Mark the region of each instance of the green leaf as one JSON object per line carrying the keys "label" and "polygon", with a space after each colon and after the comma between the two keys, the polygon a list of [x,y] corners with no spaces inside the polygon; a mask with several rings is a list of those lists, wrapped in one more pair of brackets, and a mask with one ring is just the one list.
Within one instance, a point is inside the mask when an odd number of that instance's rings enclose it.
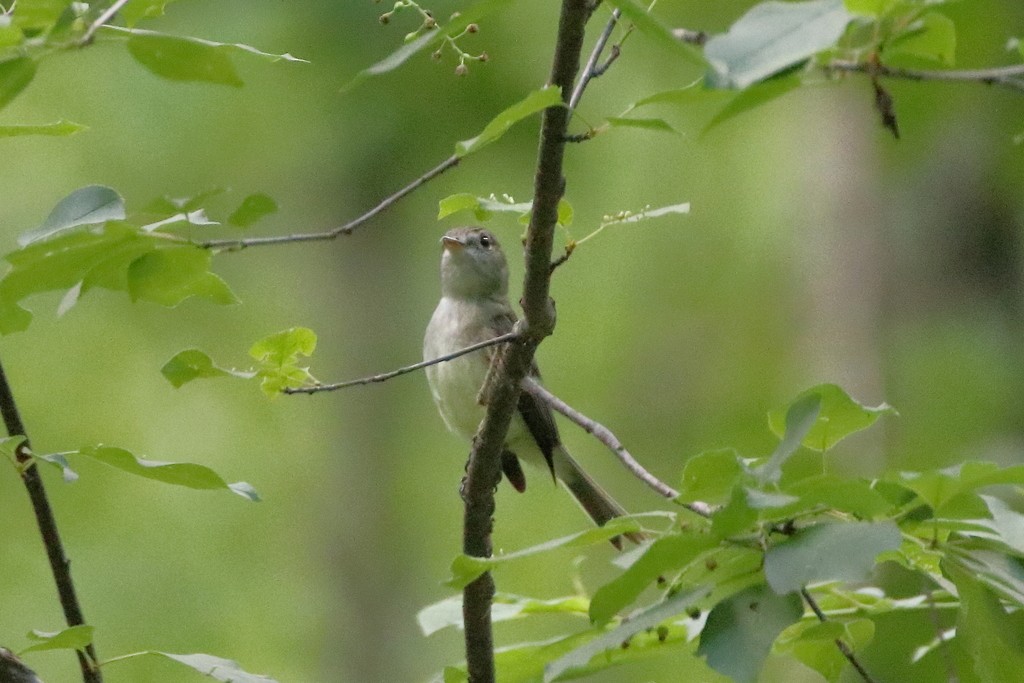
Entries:
{"label": "green leaf", "polygon": [[153,250],[134,260],[128,267],[128,291],[132,301],[146,300],[172,308],[192,296],[203,297],[224,305],[239,302],[223,280],[209,270],[213,255],[207,250],[189,245]]}
{"label": "green leaf", "polygon": [[734,96],[708,123],[702,130],[702,134],[737,116],[776,99],[802,86],[801,80],[794,74],[781,74],[752,85]]}
{"label": "green leaf", "polygon": [[704,59],[697,49],[677,38],[670,28],[649,13],[646,3],[642,4],[636,0],[607,0],[610,5],[620,10],[623,17],[629,20],[639,31],[676,55],[694,64],[704,64]]}
{"label": "green leaf", "polygon": [[439,201],[439,210],[437,218],[440,220],[458,212],[466,210],[476,210],[479,206],[479,200],[475,195],[468,193],[458,193],[444,198]]}
{"label": "green leaf", "polygon": [[228,218],[229,223],[238,227],[245,228],[250,226],[264,217],[277,211],[278,207],[275,201],[269,196],[263,193],[256,193],[245,198],[242,203]]}
{"label": "green leaf", "polygon": [[476,23],[489,14],[500,9],[509,4],[512,0],[483,0],[461,10],[458,16],[444,26],[424,33],[416,39],[406,44],[385,58],[360,72],[342,90],[349,91],[366,78],[386,73],[395,70],[416,54],[440,44],[448,37],[460,33],[471,23]]}
{"label": "green leaf", "polygon": [[709,614],[700,638],[698,654],[706,657],[708,663],[712,668],[739,683],[754,682],[777,636],[787,627],[798,620],[804,611],[800,596],[796,594],[780,596],[762,584],[747,589],[716,605]]}
{"label": "green leaf", "polygon": [[885,521],[876,523],[822,523],[801,529],[787,541],[771,547],[765,557],[764,572],[769,585],[779,594],[794,592],[809,584],[831,581],[855,582],[868,579],[875,565],[875,558],[884,551],[900,549],[902,539],[900,531],[894,522]]}
{"label": "green leaf", "polygon": [[992,591],[969,573],[951,564],[948,568],[951,577],[956,583],[962,605],[957,615],[956,630],[957,641],[963,643],[974,665],[974,672],[982,681],[1017,681],[1024,666],[1024,625],[1019,611],[1009,614]]}
{"label": "green leaf", "polygon": [[937,12],[929,12],[911,25],[907,32],[901,34],[891,41],[887,42],[881,57],[887,64],[894,55],[905,55],[938,62],[950,67],[955,63],[956,40],[956,30],[954,22],[947,17]]}
{"label": "green leaf", "polygon": [[851,513],[863,519],[872,519],[886,514],[894,507],[869,481],[848,479],[826,474],[808,478],[785,487],[786,492],[799,497],[802,506],[807,509],[820,505],[838,511]]}
{"label": "green leaf", "polygon": [[59,453],[57,454],[50,454],[34,456],[36,460],[52,465],[61,471],[63,480],[67,483],[71,483],[78,480],[79,476],[75,471],[71,469],[70,465],[66,458],[66,454]]}
{"label": "green leaf", "polygon": [[1003,500],[992,496],[982,495],[981,498],[987,506],[992,518],[989,528],[994,532],[995,537],[1009,548],[1024,556],[1024,515],[1014,510]]}
{"label": "green leaf", "polygon": [[656,540],[647,547],[637,561],[617,577],[597,590],[591,601],[589,615],[594,624],[602,625],[610,621],[615,614],[636,600],[642,591],[664,574],[680,569],[696,559],[699,555],[717,544],[718,539],[708,534],[699,535],[673,534]]}
{"label": "green leaf", "polygon": [[317,340],[316,334],[308,328],[296,327],[275,334],[256,342],[248,352],[259,364],[255,375],[261,379],[261,388],[268,396],[275,396],[287,387],[297,388],[317,381],[308,371],[308,367],[298,367],[299,358],[311,356],[315,349]]}
{"label": "green leaf", "polygon": [[530,93],[522,99],[495,116],[476,137],[458,142],[455,148],[455,157],[464,157],[479,150],[499,138],[517,122],[549,107],[563,106],[560,87],[547,85]]}
{"label": "green leaf", "polygon": [[182,81],[199,81],[241,87],[243,83],[236,70],[229,56],[215,47],[195,40],[166,35],[152,34],[133,34],[128,40],[127,47],[130,54],[151,72],[158,76],[171,80]]}
{"label": "green leaf", "polygon": [[215,365],[212,359],[205,353],[198,349],[188,349],[178,353],[173,357],[161,368],[161,372],[168,381],[176,388],[196,379],[231,376],[247,379],[257,376],[255,372],[246,372],[230,369],[225,369]]}
{"label": "green leaf", "polygon": [[61,120],[55,123],[45,124],[28,124],[0,125],[0,137],[15,137],[33,135],[50,136],[55,137],[68,136],[87,129],[87,127],[70,121]]}
{"label": "green leaf", "polygon": [[682,591],[667,599],[632,616],[629,620],[576,648],[545,666],[544,681],[552,681],[570,670],[584,667],[595,657],[604,651],[620,647],[626,641],[637,634],[657,626],[683,613],[710,592],[708,587],[699,587],[690,591]]}
{"label": "green leaf", "polygon": [[734,485],[728,503],[723,507],[713,513],[712,518],[712,528],[715,534],[722,538],[737,534],[747,529],[757,521],[758,513],[749,506],[745,487],[741,485]]}
{"label": "green leaf", "polygon": [[626,533],[632,533],[641,531],[639,523],[634,519],[627,517],[619,517],[611,520],[601,527],[595,527],[582,532],[558,538],[514,552],[488,558],[482,558],[461,554],[455,557],[451,565],[451,576],[444,584],[450,587],[460,590],[487,571],[516,560],[565,547],[572,548],[592,545]]}
{"label": "green leaf", "polygon": [[60,233],[85,225],[97,224],[113,220],[122,220],[126,217],[124,201],[116,191],[106,186],[92,185],[76,190],[59,201],[41,225],[21,235],[18,240],[19,244],[24,247],[38,241],[50,238]]}
{"label": "green leaf", "polygon": [[817,421],[821,405],[821,395],[814,393],[805,393],[800,396],[788,406],[785,416],[785,431],[779,444],[767,462],[752,471],[761,483],[778,482],[781,477],[783,465],[799,447]]}
{"label": "green leaf", "polygon": [[903,472],[899,474],[898,482],[913,491],[938,514],[943,511],[944,507],[959,496],[988,486],[1001,484],[1024,486],[1024,465],[1002,468],[994,463],[981,461],[969,461],[959,465],[939,470],[931,470],[920,472]]}
{"label": "green leaf", "polygon": [[663,119],[653,118],[635,118],[609,117],[606,122],[613,128],[620,127],[635,128],[679,134],[676,130]]}
{"label": "green leaf", "polygon": [[865,16],[876,17],[882,15],[893,5],[896,0],[844,0],[845,7],[850,13]]}
{"label": "green leaf", "polygon": [[744,89],[807,59],[835,44],[853,17],[845,8],[842,0],[810,0],[805,2],[764,2],[752,8],[730,27],[728,33],[711,38],[705,46],[704,55],[710,66],[707,80],[710,87]]}
{"label": "green leaf", "polygon": [[[820,409],[815,423],[802,442],[802,446],[818,451],[826,451],[850,434],[869,428],[881,415],[897,415],[895,409],[885,403],[872,407],[865,406],[855,401],[838,386],[834,384],[822,384],[802,392],[795,401],[816,394],[820,399]],[[777,436],[782,437],[785,429],[786,408],[780,408],[769,412],[769,426]]]}
{"label": "green leaf", "polygon": [[210,468],[197,464],[154,461],[138,457],[124,449],[101,445],[85,447],[70,455],[82,455],[134,475],[174,485],[203,490],[224,489],[229,490],[255,503],[260,500],[259,496],[251,486],[243,481],[229,484]]}
{"label": "green leaf", "polygon": [[[15,24],[25,29],[49,29],[67,9],[73,0],[21,0],[17,3],[16,10],[12,15]],[[10,3],[2,3],[6,6],[10,6]]]}
{"label": "green leaf", "polygon": [[738,454],[734,449],[719,449],[701,453],[688,459],[684,467],[680,495],[680,500],[684,502],[703,501],[711,503],[725,502],[730,496],[734,487],[744,473]]}
{"label": "green leaf", "polygon": [[115,662],[145,656],[156,656],[171,660],[190,668],[203,675],[223,683],[278,683],[274,679],[264,676],[245,672],[237,662],[207,654],[179,654],[150,650],[116,657],[106,660],[103,665],[108,665]]}
{"label": "green leaf", "polygon": [[1024,607],[1024,563],[1021,559],[1011,556],[1004,552],[963,547],[951,544],[945,558],[942,559],[942,568],[949,576],[958,566],[996,591],[1004,598],[1013,602],[1019,607]]}
{"label": "green leaf", "polygon": [[133,26],[141,20],[147,18],[161,17],[164,13],[165,6],[175,0],[129,0],[121,9],[119,13],[129,27]]}
{"label": "green leaf", "polygon": [[35,651],[62,649],[82,650],[93,641],[94,626],[84,624],[69,627],[58,632],[45,632],[34,630],[26,635],[31,640],[38,642],[20,651],[19,655]]}
{"label": "green leaf", "polygon": [[[503,593],[499,593],[494,596],[491,613],[492,622],[506,621],[537,614],[570,614],[586,616],[589,602],[584,596],[569,596],[547,600],[543,600]],[[429,636],[438,631],[448,627],[463,628],[462,602],[463,594],[457,594],[421,609],[417,616],[417,622],[424,636]]]}
{"label": "green leaf", "polygon": [[0,62],[0,109],[2,109],[19,94],[25,89],[35,76],[37,66],[34,59],[24,56]]}
{"label": "green leaf", "polygon": [[850,621],[804,622],[798,623],[785,630],[776,642],[776,652],[790,654],[805,665],[821,674],[829,683],[839,681],[843,672],[848,666],[848,661],[836,645],[836,639],[842,640],[853,652],[858,652],[868,645],[874,636],[875,626],[873,621],[863,618]]}

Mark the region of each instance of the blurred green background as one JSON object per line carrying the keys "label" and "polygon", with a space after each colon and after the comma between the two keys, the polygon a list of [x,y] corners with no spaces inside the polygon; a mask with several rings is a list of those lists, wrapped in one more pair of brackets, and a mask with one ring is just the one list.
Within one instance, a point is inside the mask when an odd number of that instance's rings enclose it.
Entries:
{"label": "blurred green background", "polygon": [[[560,323],[538,354],[549,388],[611,429],[656,475],[675,483],[688,455],[732,445],[751,457],[771,452],[765,414],[816,382],[837,382],[864,403],[891,402],[902,413],[839,447],[829,461],[843,471],[872,476],[890,467],[929,468],[968,459],[1022,461],[1021,239],[1024,97],[985,86],[889,82],[903,136],[898,142],[878,125],[868,81],[853,78],[804,89],[701,135],[713,106],[658,110],[682,135],[618,131],[568,149],[566,174],[578,238],[598,225],[603,214],[691,201],[692,214],[607,230],[581,247],[553,278]],[[215,653],[284,682],[424,680],[461,656],[461,633],[418,634],[416,612],[451,592],[441,585],[462,538],[459,484],[467,448],[443,429],[420,373],[340,393],[268,400],[252,385],[223,379],[172,389],[158,370],[177,351],[198,345],[223,363],[245,367],[251,341],[296,324],[314,328],[321,338],[311,371],[324,382],[363,376],[419,360],[422,332],[437,299],[438,236],[457,221],[436,222],[437,200],[456,192],[507,193],[524,202],[531,192],[537,121],[532,119],[352,235],[332,243],[263,248],[217,257],[215,268],[244,302],[229,308],[191,300],[173,311],[99,291],[57,320],[57,294],[29,302],[38,317],[29,331],[0,340],[0,351],[36,450],[48,453],[103,442],[158,459],[202,462],[231,480],[251,481],[265,500],[254,506],[234,496],[172,488],[82,461],[74,485],[44,472],[101,657],[146,649]],[[339,90],[356,72],[397,48],[418,22],[407,15],[382,28],[376,17],[388,7],[369,0],[286,2],[275,0],[181,0],[149,27],[303,56],[309,65],[236,58],[245,88],[163,82],[135,63],[119,42],[47,59],[34,83],[3,112],[2,124],[72,119],[91,129],[68,139],[18,138],[0,140],[0,220],[7,249],[70,191],[94,182],[116,188],[135,209],[160,195],[185,196],[218,186],[232,189],[209,208],[223,213],[251,192],[267,192],[281,208],[257,227],[260,235],[327,229],[356,216],[451,153],[454,142],[475,135],[491,116],[546,80],[558,3],[521,0],[485,22],[463,47],[492,57],[463,78],[425,56],[348,93]],[[58,630],[63,622],[26,496],[12,468],[0,481],[4,550],[0,555],[0,643],[18,650],[28,629]],[[635,34],[613,68],[591,86],[578,113],[596,123],[647,94],[689,84],[699,73]],[[535,475],[525,496],[499,490],[495,547],[510,550],[585,528],[587,522],[565,494]],[[967,67],[1012,63],[1005,41],[1024,32],[1024,6],[1016,0],[979,0],[941,7],[958,26],[958,64]],[[574,591],[566,566],[591,590],[610,575],[611,548],[535,559],[496,576],[501,590],[549,598]],[[564,441],[590,471],[632,511],[665,506],[581,431],[564,424]],[[658,7],[671,24],[721,32],[753,3],[690,1]],[[173,664],[155,660],[113,664],[105,675],[111,682],[202,680]],[[680,681],[692,666],[679,654],[598,678],[602,681]],[[555,618],[498,625],[499,644],[543,639],[572,624]],[[32,654],[28,661],[49,683],[78,679],[72,656]],[[515,219],[492,222],[511,254],[515,298],[522,271]],[[426,2],[442,18],[464,3]],[[910,648],[934,636],[924,627]]]}

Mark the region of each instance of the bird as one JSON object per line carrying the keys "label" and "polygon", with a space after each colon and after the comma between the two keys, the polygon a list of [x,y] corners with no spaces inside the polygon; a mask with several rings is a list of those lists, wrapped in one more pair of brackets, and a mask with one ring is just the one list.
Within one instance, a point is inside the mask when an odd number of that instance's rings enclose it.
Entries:
{"label": "bird", "polygon": [[[513,331],[517,318],[508,298],[508,269],[506,257],[495,235],[485,228],[473,226],[450,229],[441,238],[441,297],[426,329],[423,348],[424,360],[430,361]],[[501,460],[501,469],[507,481],[520,493],[526,490],[526,477],[519,460],[540,468],[546,467],[555,480],[560,481],[597,525],[602,526],[612,519],[628,513],[584,471],[563,445],[550,407],[524,390],[521,394],[505,440]],[[496,347],[487,347],[447,361],[427,366],[426,375],[433,399],[448,429],[468,441],[472,441],[485,414],[486,404],[481,394]],[[539,372],[535,361],[529,375],[539,381]],[[627,533],[626,538],[640,543],[641,534]],[[616,536],[611,542],[621,549],[621,540]]]}

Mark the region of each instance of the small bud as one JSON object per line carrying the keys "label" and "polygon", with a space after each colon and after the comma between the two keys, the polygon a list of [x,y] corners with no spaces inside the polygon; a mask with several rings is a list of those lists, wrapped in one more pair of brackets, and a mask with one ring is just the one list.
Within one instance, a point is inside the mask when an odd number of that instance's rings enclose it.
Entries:
{"label": "small bud", "polygon": [[466,33],[477,33],[479,30],[479,26],[475,23],[471,23],[466,26]]}
{"label": "small bud", "polygon": [[437,62],[441,61],[443,54],[442,56],[442,52],[439,48],[438,50],[434,51],[431,55],[432,60]]}
{"label": "small bud", "polygon": [[486,62],[489,60],[489,56],[487,52],[482,52],[477,57],[478,61],[482,62]]}
{"label": "small bud", "polygon": [[393,9],[395,10],[399,10],[403,8],[405,6],[402,0],[399,0],[394,3]]}
{"label": "small bud", "polygon": [[387,25],[389,22],[392,14],[391,12],[380,15],[379,22],[383,25]]}
{"label": "small bud", "polygon": [[437,27],[437,21],[432,17],[428,17],[423,21],[423,26],[428,29],[433,29]]}
{"label": "small bud", "polygon": [[659,642],[664,643],[667,639],[669,635],[669,631],[668,627],[662,625],[657,628],[657,635]]}
{"label": "small bud", "polygon": [[464,63],[460,63],[455,69],[455,74],[458,76],[464,76],[468,73],[469,69]]}

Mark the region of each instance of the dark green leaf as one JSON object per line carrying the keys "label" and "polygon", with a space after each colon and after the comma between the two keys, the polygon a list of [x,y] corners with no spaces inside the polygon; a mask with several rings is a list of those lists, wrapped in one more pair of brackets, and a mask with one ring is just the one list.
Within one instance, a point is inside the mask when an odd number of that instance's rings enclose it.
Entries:
{"label": "dark green leaf", "polygon": [[33,630],[26,636],[37,643],[20,651],[19,655],[34,651],[61,649],[82,650],[93,641],[94,627],[89,625],[77,625],[55,632],[50,633]]}
{"label": "dark green leaf", "polygon": [[749,588],[716,605],[710,612],[700,638],[698,654],[705,656],[709,666],[739,683],[754,682],[778,634],[800,618],[803,612],[801,597],[796,594],[780,596],[763,584]]}
{"label": "dark green leaf", "polygon": [[97,185],[93,185],[78,189],[60,200],[43,223],[39,226],[21,235],[18,241],[21,246],[26,246],[35,242],[52,237],[62,232],[85,225],[97,224],[113,220],[123,220],[125,216],[124,201],[116,191],[108,187]]}
{"label": "dark green leaf", "polygon": [[207,250],[189,245],[178,247],[153,250],[134,260],[128,268],[128,291],[132,301],[145,300],[172,307],[191,297],[197,296],[206,298],[218,304],[231,304],[239,302],[224,281],[209,270],[212,254]]}
{"label": "dark green leaf", "polygon": [[894,55],[906,55],[917,58],[935,61],[947,66],[953,65],[955,61],[956,41],[956,29],[952,20],[937,12],[929,12],[911,26],[908,31],[898,36],[893,40],[886,43],[881,57],[887,64]]}
{"label": "dark green leaf", "polygon": [[188,349],[178,353],[161,368],[161,372],[168,381],[176,388],[196,379],[226,376],[232,376],[249,379],[255,376],[256,372],[245,372],[218,367],[208,355],[199,349]]}
{"label": "dark green leaf", "polygon": [[[802,446],[824,452],[849,435],[869,427],[882,415],[896,415],[895,409],[885,403],[872,407],[865,406],[855,401],[838,386],[833,384],[822,384],[807,390],[799,395],[797,400],[810,395],[820,396],[821,405],[817,420],[803,441]],[[784,434],[785,409],[780,408],[769,413],[769,424],[773,432],[780,437]]]}
{"label": "dark green leaf", "polygon": [[562,105],[561,88],[549,85],[532,92],[522,99],[495,116],[476,137],[456,143],[455,156],[464,157],[479,150],[499,138],[517,122],[549,107]]}
{"label": "dark green leaf", "polygon": [[710,66],[707,82],[711,87],[744,89],[807,59],[835,44],[853,17],[846,11],[842,0],[810,0],[803,2],[764,2],[755,6],[729,28],[728,33],[711,38],[705,46],[704,55]]}
{"label": "dark green leaf", "polygon": [[582,645],[553,661],[545,668],[544,681],[553,681],[563,674],[573,669],[585,667],[594,657],[607,650],[621,647],[622,643],[639,633],[655,627],[683,613],[710,592],[708,587],[700,587],[690,591],[682,591],[667,599],[634,615],[627,621]]}
{"label": "dark green leaf", "polygon": [[68,136],[87,129],[87,127],[70,121],[61,120],[57,122],[48,124],[28,124],[0,125],[0,137],[15,137],[32,135],[51,136]]}
{"label": "dark green leaf", "polygon": [[129,39],[127,46],[131,55],[151,72],[161,77],[178,81],[200,81],[239,87],[243,84],[229,56],[223,51],[211,45],[189,39],[166,35],[145,33],[133,33]]}
{"label": "dark green leaf", "polygon": [[619,9],[623,17],[629,20],[642,33],[654,40],[677,56],[681,57],[693,64],[703,64],[704,60],[698,50],[676,37],[670,28],[649,13],[648,5],[634,0],[607,0],[610,5]]}
{"label": "dark green leaf", "polygon": [[883,551],[900,549],[902,538],[899,528],[893,522],[873,523],[829,523],[817,524],[800,530],[787,541],[773,546],[766,555],[764,569],[768,584],[779,594],[794,592],[809,584],[831,581],[861,582],[869,577],[875,565],[875,558]]}
{"label": "dark green leaf", "polygon": [[23,91],[32,80],[36,72],[36,63],[34,59],[24,56],[0,62],[0,109],[2,109],[19,94]]}
{"label": "dark green leaf", "polygon": [[757,521],[758,513],[749,506],[745,487],[737,484],[733,489],[728,503],[712,515],[712,528],[715,534],[722,538],[737,534],[749,528]]}
{"label": "dark green leaf", "polygon": [[134,475],[159,481],[164,483],[196,489],[224,489],[229,490],[251,501],[258,502],[260,497],[251,486],[244,482],[228,484],[216,472],[205,466],[196,464],[153,461],[135,456],[129,451],[119,448],[101,445],[82,448],[77,453]]}
{"label": "dark green leaf", "polygon": [[848,668],[848,661],[836,645],[836,639],[840,639],[856,653],[868,645],[873,638],[875,630],[874,622],[869,619],[856,619],[852,621],[803,622],[796,624],[786,630],[779,638],[776,644],[776,652],[790,654],[805,665],[821,674],[830,683],[838,681],[844,670]]}
{"label": "dark green leaf", "polygon": [[821,406],[821,396],[815,393],[805,393],[792,402],[786,411],[785,424],[785,431],[779,444],[767,462],[752,471],[762,483],[778,482],[782,474],[782,468],[788,458],[797,450],[816,423]]}
{"label": "dark green leaf", "polygon": [[821,505],[831,509],[850,513],[864,519],[871,519],[888,513],[894,506],[868,481],[842,478],[831,475],[821,475],[816,477],[808,478],[785,487],[786,492],[799,497],[803,507],[810,508]]}
{"label": "dark green leaf", "polygon": [[245,228],[255,223],[265,216],[277,211],[278,207],[275,201],[269,196],[263,193],[256,193],[245,198],[242,203],[228,218],[229,223],[238,227]]}
{"label": "dark green leaf", "polygon": [[1016,615],[1009,615],[993,591],[967,572],[951,564],[948,568],[951,577],[956,583],[961,602],[957,618],[957,641],[964,643],[974,665],[974,672],[982,681],[1014,681],[1019,679],[1024,667],[1024,633],[1018,611]]}

